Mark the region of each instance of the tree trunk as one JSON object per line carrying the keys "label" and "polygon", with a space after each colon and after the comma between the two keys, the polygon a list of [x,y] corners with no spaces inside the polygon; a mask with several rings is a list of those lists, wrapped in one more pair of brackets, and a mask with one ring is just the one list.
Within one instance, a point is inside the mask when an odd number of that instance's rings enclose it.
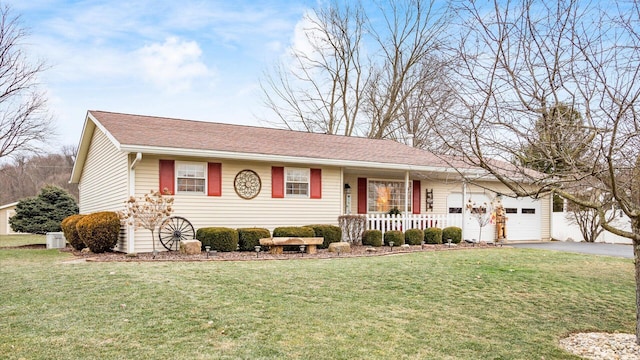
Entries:
{"label": "tree trunk", "polygon": [[[636,290],[636,343],[640,345],[640,240],[636,239],[633,239],[634,257],[635,270]],[[632,223],[632,230],[636,235],[640,235],[640,219],[635,219]]]}

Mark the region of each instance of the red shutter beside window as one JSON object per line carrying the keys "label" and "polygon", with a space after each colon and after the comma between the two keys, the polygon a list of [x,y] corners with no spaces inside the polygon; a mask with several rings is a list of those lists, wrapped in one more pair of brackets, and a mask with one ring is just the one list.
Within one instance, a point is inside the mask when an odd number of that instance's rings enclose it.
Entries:
{"label": "red shutter beside window", "polygon": [[272,198],[284,198],[284,167],[272,167]]}
{"label": "red shutter beside window", "polygon": [[175,195],[175,190],[174,186],[175,182],[175,160],[159,160],[159,189],[161,193],[165,193],[165,188],[171,195]]}
{"label": "red shutter beside window", "polygon": [[322,186],[321,173],[321,169],[310,169],[310,199],[322,199]]}
{"label": "red shutter beside window", "polygon": [[358,213],[361,214],[366,214],[367,212],[367,179],[365,178],[358,178],[358,187],[357,191],[358,201]]}
{"label": "red shutter beside window", "polygon": [[413,214],[420,214],[421,196],[421,181],[419,180],[413,180],[413,187],[412,206],[412,210]]}
{"label": "red shutter beside window", "polygon": [[222,182],[221,163],[208,163],[208,196],[221,196]]}

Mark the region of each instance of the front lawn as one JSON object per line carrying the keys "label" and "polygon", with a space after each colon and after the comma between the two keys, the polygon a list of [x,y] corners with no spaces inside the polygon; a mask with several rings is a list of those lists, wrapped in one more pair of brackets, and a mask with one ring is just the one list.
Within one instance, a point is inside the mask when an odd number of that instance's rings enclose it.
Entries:
{"label": "front lawn", "polygon": [[579,359],[556,346],[559,338],[576,331],[634,332],[635,324],[635,292],[632,260],[533,250],[496,248],[453,251],[426,252],[384,257],[242,262],[64,263],[74,257],[56,250],[0,249],[0,354],[10,359],[88,359],[421,359]]}
{"label": "front lawn", "polygon": [[12,247],[30,245],[42,244],[46,244],[46,235],[26,234],[18,234],[16,235],[0,235],[0,248],[7,247]]}

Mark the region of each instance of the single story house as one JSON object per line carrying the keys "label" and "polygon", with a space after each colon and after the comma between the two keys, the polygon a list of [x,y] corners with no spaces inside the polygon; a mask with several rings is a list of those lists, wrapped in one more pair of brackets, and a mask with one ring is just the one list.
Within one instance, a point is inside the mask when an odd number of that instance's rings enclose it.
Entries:
{"label": "single story house", "polygon": [[[404,229],[414,226],[462,226],[464,238],[477,238],[480,227],[464,209],[468,199],[481,203],[490,201],[500,194],[506,194],[507,189],[480,169],[471,168],[457,161],[456,170],[432,153],[393,141],[303,132],[287,130],[88,110],[70,182],[79,184],[80,213],[122,210],[126,199],[132,195],[139,197],[152,190],[168,190],[174,197],[174,215],[188,219],[196,229],[211,226],[269,228],[315,224],[338,224],[338,216],[345,214],[363,214],[370,218],[369,227],[375,227],[390,220],[380,218],[395,206],[402,212]],[[551,200],[514,199],[504,195],[502,201],[507,213],[507,237],[509,241],[550,239]],[[152,250],[151,233],[146,229],[124,228],[116,250],[126,252],[146,252]],[[482,180],[480,187],[462,183],[458,170]],[[495,232],[493,225],[483,227],[482,240],[492,240]]]}
{"label": "single story house", "polygon": [[0,206],[0,235],[5,235],[18,234],[12,230],[8,220],[15,214],[16,205],[19,203],[15,202],[7,204]]}

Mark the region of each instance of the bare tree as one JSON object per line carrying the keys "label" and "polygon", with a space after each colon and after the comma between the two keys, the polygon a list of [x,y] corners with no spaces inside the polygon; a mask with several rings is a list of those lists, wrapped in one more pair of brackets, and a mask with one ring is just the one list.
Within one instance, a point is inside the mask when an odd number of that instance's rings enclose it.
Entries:
{"label": "bare tree", "polygon": [[382,16],[384,25],[370,24],[369,30],[378,46],[379,58],[373,61],[372,78],[366,91],[367,137],[372,138],[397,138],[407,133],[414,134],[419,130],[428,108],[441,109],[442,104],[437,87],[445,88],[447,83],[444,79],[445,61],[442,41],[448,23],[443,9],[436,7],[436,1],[409,0],[385,3],[386,9],[379,5],[379,12]]}
{"label": "bare tree", "polygon": [[353,135],[360,112],[362,94],[367,82],[367,75],[361,53],[361,43],[364,29],[365,17],[362,7],[358,4],[352,7],[347,4],[341,5],[337,2],[333,2],[326,8],[318,8],[305,15],[304,27],[301,31],[304,38],[301,44],[296,44],[285,62],[276,66],[272,73],[265,73],[265,79],[261,84],[264,95],[264,102],[288,128],[293,129],[334,134]]}
{"label": "bare tree", "polygon": [[[459,32],[458,57],[462,60],[456,85],[460,99],[455,111],[458,117],[445,119],[438,131],[444,142],[458,153],[470,164],[481,167],[494,176],[511,190],[510,196],[530,196],[535,198],[554,192],[580,206],[597,211],[600,226],[613,233],[634,240],[636,283],[640,284],[640,117],[638,112],[640,97],[640,8],[638,1],[601,4],[571,0],[548,2],[525,0],[516,4],[495,0],[489,7],[481,7],[487,3],[461,2],[459,12],[462,27]],[[568,147],[563,148],[536,135],[540,117],[553,120],[552,111],[557,104],[565,104],[583,114],[584,146],[578,155]],[[575,196],[585,187],[595,194],[610,194],[615,204],[631,219],[632,231],[626,231],[608,220],[606,213],[609,209],[602,196]],[[534,171],[515,161],[533,146],[541,150],[536,154],[549,154],[547,162],[563,166],[551,166],[548,174]],[[640,286],[637,286],[636,303],[640,319]],[[637,340],[640,344],[640,321],[636,329]],[[557,131],[567,131],[561,126]]]}
{"label": "bare tree", "polygon": [[45,142],[46,136],[51,134],[51,121],[45,110],[46,101],[44,95],[37,89],[37,76],[45,70],[42,62],[30,62],[23,50],[23,41],[27,35],[25,28],[21,27],[19,17],[13,16],[9,7],[5,5],[0,5],[0,158],[20,152],[34,150],[39,143]]}
{"label": "bare tree", "polygon": [[436,6],[435,0],[403,0],[391,2],[381,2],[365,7],[359,2],[353,6],[337,1],[315,9],[305,17],[305,46],[294,47],[290,62],[283,63],[267,74],[262,86],[266,104],[288,128],[316,132],[347,135],[362,135],[372,138],[389,138],[408,143],[417,138],[416,147],[425,142],[434,119],[444,113],[452,97],[446,70],[451,61],[442,50],[447,21],[445,8]]}

